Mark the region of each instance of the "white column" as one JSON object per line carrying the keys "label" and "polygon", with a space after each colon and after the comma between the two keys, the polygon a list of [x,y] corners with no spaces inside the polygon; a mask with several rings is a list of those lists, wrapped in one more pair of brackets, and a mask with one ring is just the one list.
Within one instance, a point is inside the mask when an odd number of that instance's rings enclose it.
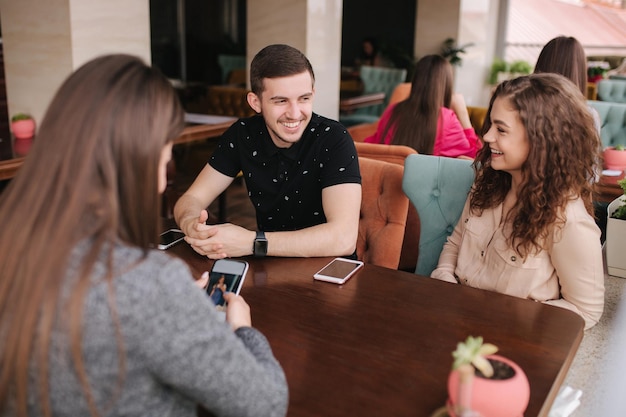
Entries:
{"label": "white column", "polygon": [[309,58],[316,75],[314,112],[333,119],[338,119],[341,51],[341,33],[343,0],[263,0],[247,0],[247,57],[248,65],[255,54],[264,47],[270,44],[281,43],[290,45],[300,50]]}
{"label": "white column", "polygon": [[75,69],[92,58],[107,53],[127,53],[139,56],[147,62],[151,63],[149,0],[18,0],[0,0],[0,12],[9,116],[19,112],[31,113],[36,121],[40,122],[50,101],[63,80]]}

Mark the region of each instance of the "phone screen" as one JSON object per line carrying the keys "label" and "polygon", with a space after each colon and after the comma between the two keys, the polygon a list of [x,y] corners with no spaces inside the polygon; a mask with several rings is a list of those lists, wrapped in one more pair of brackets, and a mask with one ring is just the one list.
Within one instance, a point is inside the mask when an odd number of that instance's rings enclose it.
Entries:
{"label": "phone screen", "polygon": [[341,278],[348,276],[351,272],[358,268],[360,265],[356,263],[348,262],[343,261],[335,259],[328,265],[321,270],[318,274],[332,277]]}
{"label": "phone screen", "polygon": [[185,235],[182,231],[174,229],[170,229],[160,235],[160,240],[159,247],[163,249],[169,247],[175,243],[183,239]]}
{"label": "phone screen", "polygon": [[361,267],[362,267],[363,263],[359,261],[353,261],[340,258],[336,258],[314,275],[316,279],[324,280],[338,283],[342,283]]}
{"label": "phone screen", "polygon": [[207,289],[207,293],[219,310],[224,310],[226,303],[224,297],[224,292],[231,292],[238,294],[241,288],[248,266],[247,262],[223,259],[215,261],[209,275],[209,283]]}

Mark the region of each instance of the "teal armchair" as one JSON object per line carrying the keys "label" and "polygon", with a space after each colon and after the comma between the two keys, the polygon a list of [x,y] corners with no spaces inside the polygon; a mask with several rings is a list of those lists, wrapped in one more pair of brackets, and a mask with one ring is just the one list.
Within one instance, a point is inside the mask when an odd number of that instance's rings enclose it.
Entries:
{"label": "teal armchair", "polygon": [[398,84],[405,82],[407,73],[406,69],[366,66],[362,66],[360,70],[360,77],[363,84],[363,94],[368,94],[382,92],[386,95],[383,103],[357,109],[352,113],[340,116],[340,122],[347,127],[363,123],[371,123],[377,121],[386,107],[393,91]]}
{"label": "teal armchair", "polygon": [[626,79],[601,79],[597,84],[597,99],[602,101],[618,103],[626,103]]}
{"label": "teal armchair", "polygon": [[474,179],[474,173],[470,160],[417,154],[406,157],[402,189],[417,210],[420,220],[419,256],[417,262],[415,273],[421,275],[428,276],[436,268],[442,248],[448,237],[452,232],[460,216]]}
{"label": "teal armchair", "polygon": [[602,147],[621,145],[626,146],[626,103],[619,103],[600,101],[589,100],[588,104],[592,107],[597,110],[600,117]]}

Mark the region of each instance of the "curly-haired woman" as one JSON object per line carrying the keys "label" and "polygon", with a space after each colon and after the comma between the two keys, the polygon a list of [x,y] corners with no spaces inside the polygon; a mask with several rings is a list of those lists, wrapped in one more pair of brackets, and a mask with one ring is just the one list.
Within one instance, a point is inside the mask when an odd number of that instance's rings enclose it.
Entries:
{"label": "curly-haired woman", "polygon": [[434,278],[530,299],[569,309],[583,317],[587,329],[596,324],[602,314],[604,303],[604,273],[599,230],[593,218],[592,187],[593,168],[598,156],[599,137],[583,96],[573,83],[559,74],[535,74],[504,82],[498,86],[492,97],[483,129],[485,145],[479,152],[474,163],[476,179],[456,228],[444,246],[438,266],[430,276]]}

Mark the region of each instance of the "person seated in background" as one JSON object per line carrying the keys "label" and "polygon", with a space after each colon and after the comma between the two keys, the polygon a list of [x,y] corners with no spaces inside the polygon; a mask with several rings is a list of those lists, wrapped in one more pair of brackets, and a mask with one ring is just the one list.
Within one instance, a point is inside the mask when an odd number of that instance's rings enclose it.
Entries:
{"label": "person seated in background", "polygon": [[[558,36],[549,41],[542,49],[535,65],[534,73],[553,73],[560,74],[564,76],[574,83],[585,97],[587,96],[587,61],[585,52],[583,47],[575,37]],[[600,133],[601,127],[601,122],[600,117],[596,109],[589,105],[588,108],[594,118],[596,128]]]}
{"label": "person seated in background", "polygon": [[558,74],[535,74],[503,82],[497,87],[491,99],[483,130],[484,147],[480,150],[473,164],[476,178],[456,227],[444,246],[437,267],[431,274],[433,278],[530,299],[572,310],[583,317],[586,329],[592,327],[602,315],[604,304],[604,274],[600,231],[593,218],[592,185],[590,181],[599,149],[599,138],[584,98],[572,82]]}
{"label": "person seated in background", "polygon": [[471,124],[467,108],[463,96],[458,93],[453,94],[453,70],[451,64],[440,55],[426,55],[417,62],[412,81],[409,98],[389,106],[380,117],[376,133],[363,141],[370,143],[380,143],[410,146],[420,153],[440,156],[474,158],[482,145]]}
{"label": "person seated in background", "polygon": [[166,77],[137,58],[129,55],[104,55],[85,64],[65,80],[51,102],[27,159],[0,199],[0,287],[0,331],[4,341],[0,350],[0,416],[155,416],[159,415],[196,416],[197,403],[214,415],[285,416],[289,397],[285,376],[264,335],[252,328],[249,307],[242,297],[227,292],[228,307],[225,324],[207,294],[196,285],[188,267],[180,260],[154,249],[160,238],[160,195],[166,187],[166,165],[170,159],[173,141],[184,128],[183,111],[175,92]]}
{"label": "person seated in background", "polygon": [[[252,59],[250,71],[251,92],[247,96],[249,104],[258,114],[252,117],[238,120],[223,134],[213,155],[190,187],[175,204],[174,213],[178,225],[186,235],[185,240],[199,253],[213,259],[251,255],[262,256],[355,256],[361,201],[361,180],[357,155],[353,140],[342,125],[312,112],[314,95],[314,74],[310,62],[299,50],[287,45],[276,44],[265,47]],[[255,211],[258,231],[251,231],[233,224],[206,225],[208,214],[205,208],[229,186],[241,170]]]}
{"label": "person seated in background", "polygon": [[361,45],[362,49],[359,55],[355,60],[355,67],[358,68],[363,65],[370,66],[382,66],[382,60],[380,54],[378,50],[376,39],[370,37],[363,39]]}

